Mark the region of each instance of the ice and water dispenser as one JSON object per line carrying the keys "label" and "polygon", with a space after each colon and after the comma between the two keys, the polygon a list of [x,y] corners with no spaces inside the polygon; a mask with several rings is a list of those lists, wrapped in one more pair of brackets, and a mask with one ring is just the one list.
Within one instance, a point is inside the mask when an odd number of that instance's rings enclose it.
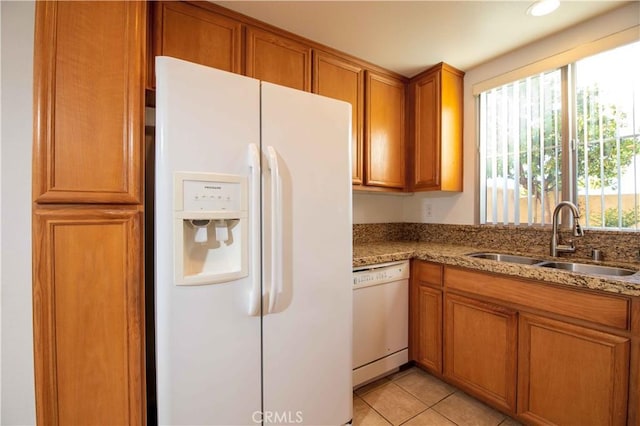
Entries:
{"label": "ice and water dispenser", "polygon": [[175,172],[174,177],[174,240],[175,244],[174,267],[176,285],[196,285],[221,283],[235,280],[247,276],[248,231],[247,194],[247,177],[223,174]]}

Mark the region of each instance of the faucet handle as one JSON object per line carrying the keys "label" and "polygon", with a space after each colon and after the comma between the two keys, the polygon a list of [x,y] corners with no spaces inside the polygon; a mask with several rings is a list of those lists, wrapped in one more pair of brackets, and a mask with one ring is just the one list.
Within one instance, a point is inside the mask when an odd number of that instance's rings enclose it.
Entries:
{"label": "faucet handle", "polygon": [[556,247],[556,252],[573,253],[576,251],[575,245],[573,240],[567,240],[565,244],[558,244]]}

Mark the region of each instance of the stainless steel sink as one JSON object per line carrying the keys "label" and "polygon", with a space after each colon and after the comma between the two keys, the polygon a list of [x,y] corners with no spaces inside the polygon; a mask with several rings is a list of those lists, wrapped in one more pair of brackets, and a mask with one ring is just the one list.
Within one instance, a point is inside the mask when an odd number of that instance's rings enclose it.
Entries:
{"label": "stainless steel sink", "polygon": [[600,275],[615,276],[627,276],[636,273],[636,271],[628,269],[622,268],[580,263],[568,262],[546,261],[538,264],[535,266],[558,269],[579,273]]}
{"label": "stainless steel sink", "polygon": [[478,253],[473,253],[467,254],[467,256],[476,258],[492,260],[500,262],[513,263],[529,265],[533,265],[542,261],[535,258],[523,256],[495,253],[480,252]]}
{"label": "stainless steel sink", "polygon": [[531,257],[498,253],[486,252],[479,252],[475,253],[469,253],[465,256],[476,258],[508,263],[515,263],[540,267],[558,269],[573,272],[593,275],[614,276],[627,276],[635,274],[638,271],[624,268],[572,262],[558,261],[544,261]]}

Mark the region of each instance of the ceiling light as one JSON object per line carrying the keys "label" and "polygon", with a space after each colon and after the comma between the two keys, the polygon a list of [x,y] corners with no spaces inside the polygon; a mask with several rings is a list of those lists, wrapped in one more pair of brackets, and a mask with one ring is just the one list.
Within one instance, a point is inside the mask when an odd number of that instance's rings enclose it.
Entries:
{"label": "ceiling light", "polygon": [[539,0],[534,3],[528,8],[527,13],[532,16],[543,16],[549,14],[558,8],[560,4],[560,0]]}

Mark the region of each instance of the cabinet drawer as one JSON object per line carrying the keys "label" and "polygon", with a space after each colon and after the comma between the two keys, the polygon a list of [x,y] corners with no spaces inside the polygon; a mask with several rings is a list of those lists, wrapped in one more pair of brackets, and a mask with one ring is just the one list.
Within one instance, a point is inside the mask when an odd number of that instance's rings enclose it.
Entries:
{"label": "cabinet drawer", "polygon": [[629,329],[629,322],[630,300],[623,297],[598,294],[555,286],[539,282],[528,281],[452,267],[445,267],[444,284],[448,289],[454,289],[473,293],[479,295],[488,297],[545,311],[620,329]]}
{"label": "cabinet drawer", "polygon": [[442,287],[443,267],[442,265],[434,263],[422,261],[415,261],[414,265],[414,269],[413,273],[416,278],[418,283],[422,285],[429,285],[437,287]]}

